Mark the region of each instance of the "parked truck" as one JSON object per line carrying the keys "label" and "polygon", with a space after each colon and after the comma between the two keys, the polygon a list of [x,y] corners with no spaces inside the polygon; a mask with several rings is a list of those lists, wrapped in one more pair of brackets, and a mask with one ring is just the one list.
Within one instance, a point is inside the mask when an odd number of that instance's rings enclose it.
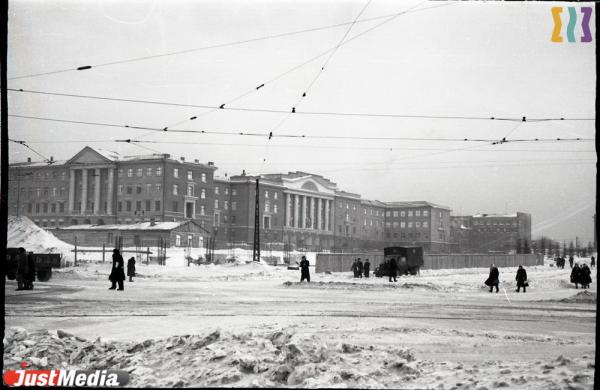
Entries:
{"label": "parked truck", "polygon": [[[52,277],[52,268],[60,268],[61,264],[61,254],[41,254],[30,252],[26,252],[27,257],[33,258],[35,266],[35,272],[37,280],[41,282],[46,282]],[[15,280],[18,266],[18,252],[19,248],[6,248],[6,258],[5,271],[6,277],[10,280]]]}
{"label": "parked truck", "polygon": [[415,246],[405,247],[388,247],[384,248],[384,261],[376,269],[374,273],[378,277],[389,276],[390,272],[390,261],[393,257],[396,261],[397,267],[397,273],[400,275],[409,275],[407,274],[415,275],[419,273],[420,269],[424,264],[423,253],[423,248]]}

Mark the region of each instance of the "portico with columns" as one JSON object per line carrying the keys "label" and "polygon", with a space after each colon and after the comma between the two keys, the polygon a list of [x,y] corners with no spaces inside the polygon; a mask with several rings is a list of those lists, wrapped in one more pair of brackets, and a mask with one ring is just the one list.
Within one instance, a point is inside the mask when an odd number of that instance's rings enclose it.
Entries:
{"label": "portico with columns", "polygon": [[69,181],[68,214],[70,221],[79,224],[92,224],[115,223],[115,218],[114,192],[116,163],[108,156],[104,156],[93,149],[87,147],[65,163],[69,168]]}

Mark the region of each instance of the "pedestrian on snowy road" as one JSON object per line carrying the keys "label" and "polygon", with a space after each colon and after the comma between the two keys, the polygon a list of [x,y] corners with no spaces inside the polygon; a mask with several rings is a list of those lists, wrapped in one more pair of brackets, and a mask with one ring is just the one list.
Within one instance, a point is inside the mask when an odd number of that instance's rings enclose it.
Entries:
{"label": "pedestrian on snowy road", "polygon": [[358,276],[358,259],[355,259],[351,267],[351,271],[352,269],[354,276],[352,277],[357,278]]}
{"label": "pedestrian on snowy road", "polygon": [[578,285],[580,282],[581,277],[580,270],[578,264],[575,264],[572,270],[570,277],[570,281],[575,284],[576,289],[578,289]]}
{"label": "pedestrian on snowy road", "polygon": [[17,291],[24,290],[26,285],[26,276],[28,273],[28,261],[26,252],[24,248],[21,247],[18,249],[16,279],[17,281]]}
{"label": "pedestrian on snowy road", "polygon": [[398,268],[397,263],[395,258],[391,258],[388,264],[388,268],[389,282],[393,282],[392,281],[392,277],[394,279],[393,281],[397,283],[397,272]]}
{"label": "pedestrian on snowy road", "polygon": [[113,285],[108,289],[115,290],[118,282],[118,290],[122,291],[124,290],[123,283],[125,279],[124,266],[124,261],[118,249],[114,249],[112,257],[113,261],[111,273],[109,279]]}
{"label": "pedestrian on snowy road", "polygon": [[580,282],[582,286],[583,289],[589,288],[589,284],[592,282],[591,275],[591,271],[589,267],[584,262],[580,268]]}
{"label": "pedestrian on snowy road", "polygon": [[590,264],[591,268],[595,268],[595,257],[593,256],[591,256],[591,260]]}
{"label": "pedestrian on snowy road", "polygon": [[133,276],[135,276],[135,261],[134,257],[132,257],[128,260],[127,269],[127,276],[129,276],[129,282],[133,282]]}
{"label": "pedestrian on snowy road", "polygon": [[516,292],[520,292],[520,289],[522,286],[524,294],[526,291],[526,287],[528,286],[526,270],[521,266],[523,265],[519,265],[516,276],[517,285],[517,289]]}
{"label": "pedestrian on snowy road", "polygon": [[369,259],[366,259],[364,264],[363,266],[364,274],[365,278],[369,278],[370,266],[370,264]]}
{"label": "pedestrian on snowy road", "polygon": [[34,256],[26,256],[27,260],[27,271],[25,276],[24,277],[24,289],[27,290],[32,290],[34,287],[33,283],[35,280],[35,261],[33,257]]}
{"label": "pedestrian on snowy road", "polygon": [[498,284],[499,286],[499,271],[497,267],[496,268],[494,264],[491,264],[490,269],[490,273],[488,278],[484,283],[488,286],[490,287],[489,293],[490,291],[490,294],[495,286],[497,294],[499,291]]}
{"label": "pedestrian on snowy road", "polygon": [[360,258],[358,258],[357,263],[357,276],[360,278],[362,278],[363,270],[363,264]]}
{"label": "pedestrian on snowy road", "polygon": [[302,255],[302,259],[300,263],[301,275],[301,283],[305,278],[309,283],[310,281],[309,266],[309,262],[304,255],[303,257]]}
{"label": "pedestrian on snowy road", "polygon": [[569,259],[570,267],[573,268],[574,259],[572,255],[568,257],[570,258]]}

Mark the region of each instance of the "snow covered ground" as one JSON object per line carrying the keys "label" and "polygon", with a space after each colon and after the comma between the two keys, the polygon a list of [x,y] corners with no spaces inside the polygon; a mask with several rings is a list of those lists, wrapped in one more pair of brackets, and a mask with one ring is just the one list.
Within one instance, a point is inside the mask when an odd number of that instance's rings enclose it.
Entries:
{"label": "snow covered ground", "polygon": [[593,388],[596,307],[595,278],[590,290],[576,290],[568,281],[569,272],[548,265],[528,268],[531,285],[526,294],[514,292],[515,269],[501,269],[501,293],[489,293],[483,285],[488,269],[442,270],[423,270],[420,276],[401,277],[396,284],[380,278],[353,279],[351,274],[313,274],[311,283],[299,284],[299,271],[259,263],[186,266],[183,261],[165,266],[137,264],[138,275],[133,283],[126,282],[125,292],[107,291],[110,263],[91,262],[58,270],[49,283],[37,283],[34,291],[14,291],[15,282],[7,281],[5,350],[4,364],[15,368],[23,359],[35,367],[122,368],[131,372],[131,386],[268,386],[406,388]]}
{"label": "snow covered ground", "polygon": [[[488,269],[422,270],[420,276],[401,276],[396,284],[380,278],[354,279],[350,273],[311,274],[311,283],[299,283],[299,271],[260,263],[245,263],[251,255],[250,251],[223,251],[229,257],[236,257],[235,263],[187,266],[183,249],[169,250],[166,266],[137,263],[138,276],[121,291],[108,291],[111,262],[83,256],[79,266],[56,269],[50,282],[36,283],[33,291],[15,291],[15,281],[6,281],[4,357],[5,369],[16,368],[24,360],[33,367],[104,368],[119,368],[131,372],[131,386],[323,387],[489,389],[504,387],[522,389],[592,389],[595,363],[596,270],[590,290],[577,290],[569,282],[570,268],[556,269],[549,259],[544,266],[526,268],[531,282],[526,294],[515,292],[515,268],[500,268],[501,293],[489,293],[483,282],[488,276]],[[48,241],[52,239],[30,230],[31,236]],[[26,233],[21,233],[21,242],[29,245]],[[307,256],[314,265],[314,253]]]}

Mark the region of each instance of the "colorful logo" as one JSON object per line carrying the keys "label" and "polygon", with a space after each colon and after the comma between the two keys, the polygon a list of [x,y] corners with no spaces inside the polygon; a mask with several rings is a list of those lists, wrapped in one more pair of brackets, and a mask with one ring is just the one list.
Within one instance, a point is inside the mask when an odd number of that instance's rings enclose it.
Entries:
{"label": "colorful logo", "polygon": [[25,369],[27,365],[24,361],[21,365],[22,370],[9,370],[4,373],[3,378],[5,384],[11,387],[27,387],[34,386],[57,387],[121,387],[125,385],[129,382],[129,376],[128,372],[117,370],[29,370]]}
{"label": "colorful logo", "polygon": [[[552,7],[551,10],[554,23],[554,27],[551,39],[552,42],[561,43],[563,42],[563,36],[561,35],[562,25],[561,14],[563,11],[563,7]],[[580,40],[582,42],[587,43],[592,41],[592,36],[589,24],[592,12],[592,7],[580,7],[582,18],[581,24],[583,32],[583,35]],[[568,42],[576,42],[575,34],[574,30],[577,22],[577,11],[576,7],[567,7],[569,15],[569,19],[566,31]]]}

